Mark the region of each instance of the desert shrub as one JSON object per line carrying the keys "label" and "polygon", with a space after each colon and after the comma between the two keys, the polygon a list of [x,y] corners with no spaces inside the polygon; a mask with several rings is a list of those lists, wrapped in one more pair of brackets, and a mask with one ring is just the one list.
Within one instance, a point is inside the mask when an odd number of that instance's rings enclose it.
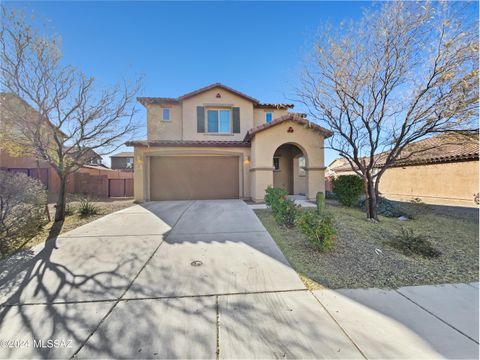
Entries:
{"label": "desert shrub", "polygon": [[325,199],[334,200],[335,198],[335,194],[331,191],[325,191]]}
{"label": "desert shrub", "polygon": [[360,197],[364,191],[364,185],[363,181],[359,176],[353,175],[343,175],[333,180],[333,192],[335,193],[335,197],[344,205],[349,207],[356,206]]}
{"label": "desert shrub", "polygon": [[286,190],[279,188],[274,188],[270,186],[268,186],[266,190],[266,193],[264,198],[266,206],[272,207],[279,199],[287,197],[288,193]]}
{"label": "desert shrub", "polygon": [[316,195],[316,199],[317,213],[320,215],[324,213],[325,207],[325,196],[323,192],[318,192]]}
{"label": "desert shrub", "polygon": [[69,203],[67,203],[65,209],[65,216],[70,216],[74,214],[75,213],[75,209],[74,206]]}
{"label": "desert shrub", "polygon": [[0,171],[0,251],[4,254],[14,247],[19,237],[32,235],[42,226],[46,223],[45,205],[46,201],[46,192],[43,185],[40,181],[23,174],[17,173],[17,174],[4,171]]}
{"label": "desert shrub", "polygon": [[296,217],[298,212],[298,208],[292,200],[289,200],[285,197],[283,197],[278,200],[272,205],[272,210],[275,218],[278,223],[285,226],[290,228],[294,226]]}
{"label": "desert shrub", "polygon": [[[386,217],[399,217],[401,216],[412,217],[403,210],[393,202],[383,197],[379,197],[377,201],[377,212],[382,215]],[[366,210],[366,200],[362,200],[358,203],[361,209]]]}
{"label": "desert shrub", "polygon": [[85,217],[93,215],[98,214],[98,208],[87,198],[83,198],[80,202],[78,209],[80,216]]}
{"label": "desert shrub", "polygon": [[402,228],[399,234],[395,237],[389,243],[392,247],[397,249],[401,251],[404,255],[409,256],[418,255],[427,258],[434,258],[440,256],[441,252],[433,247],[427,236],[423,235],[415,234],[413,230],[409,229]]}
{"label": "desert shrub", "polygon": [[311,211],[305,211],[298,216],[295,222],[301,233],[305,235],[309,242],[320,251],[326,251],[331,247],[335,239],[335,234],[336,232],[331,217],[326,215],[319,216]]}

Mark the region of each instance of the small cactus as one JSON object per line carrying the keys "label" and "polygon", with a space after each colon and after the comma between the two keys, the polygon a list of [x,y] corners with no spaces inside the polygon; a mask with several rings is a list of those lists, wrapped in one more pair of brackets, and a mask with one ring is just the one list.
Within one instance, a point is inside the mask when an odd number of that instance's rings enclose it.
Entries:
{"label": "small cactus", "polygon": [[323,192],[319,192],[316,195],[317,214],[322,215],[324,213],[325,207],[325,196]]}

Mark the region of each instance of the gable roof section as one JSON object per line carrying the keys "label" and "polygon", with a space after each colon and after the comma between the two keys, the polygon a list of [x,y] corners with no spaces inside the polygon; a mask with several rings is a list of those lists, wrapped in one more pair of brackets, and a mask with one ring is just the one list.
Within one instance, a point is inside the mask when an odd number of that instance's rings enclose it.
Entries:
{"label": "gable roof section", "polygon": [[178,98],[179,100],[183,100],[194,96],[207,91],[218,87],[228,91],[239,96],[256,104],[260,103],[259,102],[258,100],[243,93],[220,83],[214,83],[210,85],[209,85],[188,93],[183,95]]}
{"label": "gable roof section", "polygon": [[331,137],[333,134],[333,132],[322,127],[316,124],[311,122],[299,114],[295,113],[291,113],[275,119],[268,123],[263,124],[254,128],[250,129],[245,136],[244,141],[249,141],[258,133],[285,122],[290,121],[300,124],[315,131],[317,131],[323,134],[325,138]]}
{"label": "gable roof section", "polygon": [[293,104],[280,103],[276,104],[274,103],[261,103],[256,99],[245,94],[239,91],[225,85],[221,83],[214,83],[209,85],[185,94],[181,96],[176,98],[162,97],[137,97],[137,99],[141,104],[145,106],[153,104],[177,104],[184,100],[215,88],[220,88],[227,91],[232,93],[249,101],[253,103],[255,108],[278,109],[287,109],[295,107]]}

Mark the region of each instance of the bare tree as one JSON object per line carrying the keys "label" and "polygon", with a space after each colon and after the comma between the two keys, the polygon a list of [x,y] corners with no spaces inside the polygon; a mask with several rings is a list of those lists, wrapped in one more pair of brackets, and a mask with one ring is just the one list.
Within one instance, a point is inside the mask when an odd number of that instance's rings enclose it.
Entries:
{"label": "bare tree", "polygon": [[[469,16],[465,10],[469,5],[464,3],[435,2],[398,2],[394,1],[375,5],[365,13],[361,20],[336,29],[327,29],[319,35],[313,56],[306,62],[297,95],[306,106],[314,119],[332,129],[335,134],[328,145],[347,160],[356,173],[365,180],[367,198],[367,218],[377,219],[377,203],[380,180],[385,171],[395,163],[407,146],[429,134],[472,127],[478,116],[478,18]],[[410,157],[417,151],[424,151],[428,148],[409,152]]]}
{"label": "bare tree", "polygon": [[135,97],[140,85],[140,80],[105,89],[98,89],[95,85],[94,78],[85,76],[81,71],[62,63],[62,55],[60,49],[60,40],[58,36],[46,36],[36,29],[29,25],[22,14],[2,8],[2,20],[0,37],[0,75],[2,90],[16,94],[35,110],[35,116],[30,113],[26,122],[24,109],[10,116],[17,129],[39,159],[47,161],[54,168],[60,179],[60,184],[55,217],[55,222],[64,220],[67,177],[88,161],[92,150],[101,155],[111,153],[133,134],[137,127],[134,121],[135,107]]}

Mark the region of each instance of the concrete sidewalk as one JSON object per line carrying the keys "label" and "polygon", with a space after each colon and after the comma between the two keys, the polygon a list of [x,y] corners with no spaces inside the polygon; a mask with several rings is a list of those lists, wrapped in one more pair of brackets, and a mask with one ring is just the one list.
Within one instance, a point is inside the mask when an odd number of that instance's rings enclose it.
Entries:
{"label": "concrete sidewalk", "polygon": [[407,287],[394,290],[366,289],[308,291],[254,213],[243,201],[193,201],[155,202],[131,207],[78,228],[56,240],[0,263],[0,358],[219,358],[478,358],[478,284]]}

